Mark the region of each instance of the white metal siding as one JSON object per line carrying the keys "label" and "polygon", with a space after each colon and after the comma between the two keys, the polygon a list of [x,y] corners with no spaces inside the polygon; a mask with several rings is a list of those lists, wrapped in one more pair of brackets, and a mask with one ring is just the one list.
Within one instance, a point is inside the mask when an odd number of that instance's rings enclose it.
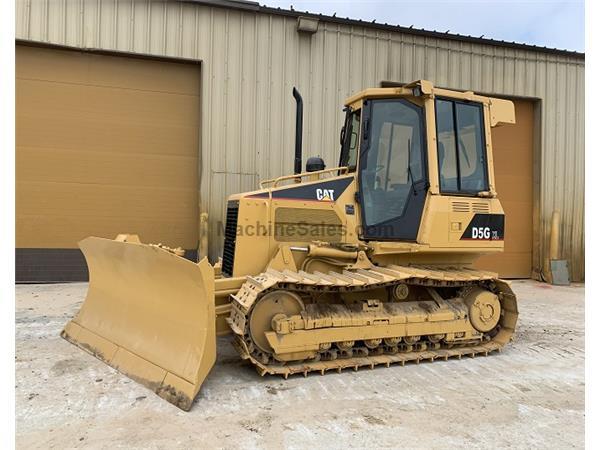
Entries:
{"label": "white metal siding", "polygon": [[320,22],[317,34],[309,35],[296,32],[296,18],[262,12],[242,11],[179,2],[84,0],[16,0],[16,34],[19,39],[70,46],[202,60],[202,165],[200,197],[201,209],[209,212],[211,223],[210,247],[212,257],[219,254],[222,241],[216,222],[224,217],[226,195],[256,188],[259,179],[290,173],[293,167],[294,103],[290,92],[296,85],[305,98],[304,156],[320,154],[330,168],[337,164],[339,130],[343,119],[341,106],[345,98],[363,88],[377,86],[384,80],[407,82],[423,78],[445,87],[511,96],[540,98],[539,187],[535,186],[536,198],[535,210],[541,219],[538,231],[540,252],[533,265],[539,267],[547,253],[550,217],[554,208],[562,210],[561,257],[571,259],[573,279],[582,280],[584,273],[584,58],[378,30],[368,27]]}

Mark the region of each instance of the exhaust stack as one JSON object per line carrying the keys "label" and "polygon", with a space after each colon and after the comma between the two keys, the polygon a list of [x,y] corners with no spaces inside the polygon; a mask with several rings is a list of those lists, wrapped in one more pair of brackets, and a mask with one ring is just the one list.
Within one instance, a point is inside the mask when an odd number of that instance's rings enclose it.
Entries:
{"label": "exhaust stack", "polygon": [[302,172],[302,142],[303,120],[303,100],[298,90],[294,86],[293,91],[293,96],[296,101],[296,123],[295,146],[294,169],[294,174],[298,174]]}

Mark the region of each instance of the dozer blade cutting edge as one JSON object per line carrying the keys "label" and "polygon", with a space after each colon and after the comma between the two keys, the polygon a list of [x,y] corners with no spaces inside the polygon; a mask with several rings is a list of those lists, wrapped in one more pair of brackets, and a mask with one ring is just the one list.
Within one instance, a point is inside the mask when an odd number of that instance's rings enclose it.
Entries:
{"label": "dozer blade cutting edge", "polygon": [[187,412],[216,359],[215,309],[214,300],[214,272],[206,258],[197,264],[155,246],[90,237],[79,243],[89,268],[89,287],[86,299],[77,315],[65,326],[61,336],[138,382],[148,387],[161,397]]}

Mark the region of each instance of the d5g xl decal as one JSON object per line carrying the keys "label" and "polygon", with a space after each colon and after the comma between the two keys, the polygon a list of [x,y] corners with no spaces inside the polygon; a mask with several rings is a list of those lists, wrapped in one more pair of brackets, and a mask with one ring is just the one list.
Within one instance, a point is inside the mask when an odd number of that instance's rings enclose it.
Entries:
{"label": "d5g xl decal", "polygon": [[461,237],[461,240],[488,240],[486,241],[500,240],[504,239],[504,214],[475,214]]}

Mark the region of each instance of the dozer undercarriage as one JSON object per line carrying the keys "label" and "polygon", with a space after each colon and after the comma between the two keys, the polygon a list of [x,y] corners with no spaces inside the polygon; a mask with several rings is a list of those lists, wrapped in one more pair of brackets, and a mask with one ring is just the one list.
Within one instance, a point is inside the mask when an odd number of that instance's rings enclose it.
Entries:
{"label": "dozer undercarriage", "polygon": [[347,270],[342,273],[308,273],[270,270],[258,276],[250,277],[237,294],[233,296],[231,317],[228,321],[235,335],[235,346],[242,358],[250,360],[261,374],[280,374],[286,377],[290,374],[344,369],[412,361],[444,359],[466,355],[486,354],[500,349],[509,341],[514,331],[518,314],[515,296],[506,282],[497,279],[489,272],[464,269],[390,266],[386,267],[377,266],[370,269]]}
{"label": "dozer undercarriage", "polygon": [[[474,268],[478,256],[504,250],[504,214],[495,188],[491,136],[492,126],[514,123],[514,107],[510,101],[436,88],[424,79],[399,88],[368,89],[347,100],[339,167],[326,170],[321,158],[309,158],[306,172],[300,174],[301,114],[297,115],[295,174],[261,182],[260,190],[229,196],[222,265],[212,267],[205,258],[196,263],[183,258],[183,250],[141,243],[134,235],[121,235],[115,240],[90,237],[79,243],[89,267],[90,283],[87,298],[78,314],[65,327],[61,335],[181,408],[187,411],[216,360],[216,335],[233,334],[233,343],[241,357],[250,361],[261,375],[338,371],[345,369],[488,354],[501,349],[512,338],[518,317],[516,297],[507,283],[493,273]],[[301,112],[301,96],[293,92]]]}

